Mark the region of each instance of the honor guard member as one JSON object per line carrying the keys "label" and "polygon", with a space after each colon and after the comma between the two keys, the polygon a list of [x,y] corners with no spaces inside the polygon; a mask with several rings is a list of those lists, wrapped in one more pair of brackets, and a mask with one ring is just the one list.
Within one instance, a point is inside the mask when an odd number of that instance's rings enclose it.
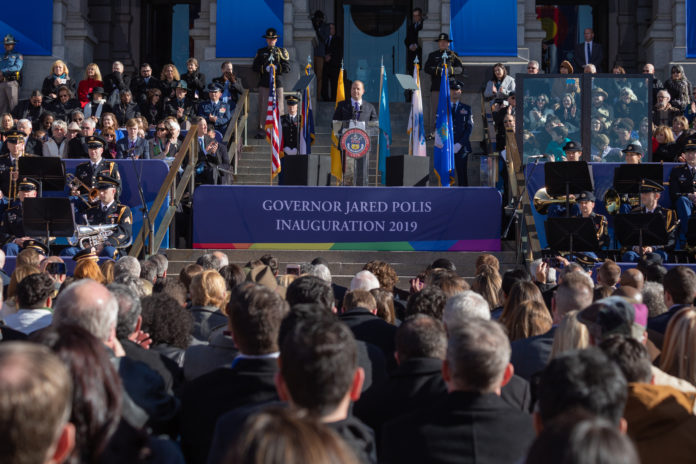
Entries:
{"label": "honor guard member", "polygon": [[0,240],[3,244],[3,250],[7,256],[17,256],[26,241],[32,238],[25,235],[23,224],[23,202],[25,198],[36,198],[38,193],[38,184],[34,179],[24,178],[18,183],[18,189],[17,198],[8,206],[3,215],[0,224]]}
{"label": "honor guard member", "polygon": [[18,158],[24,155],[25,135],[16,129],[5,132],[7,146],[9,153],[0,157],[0,189],[4,197],[9,197],[17,192],[10,192],[11,180],[17,181],[19,177],[18,170]]}
{"label": "honor guard member", "polygon": [[563,148],[565,155],[564,154],[565,161],[581,161],[582,157],[582,147],[580,143],[574,141],[570,141],[565,144]]}
{"label": "honor guard member", "polygon": [[[93,135],[85,137],[85,142],[87,146],[90,160],[77,166],[75,172],[75,176],[86,185],[93,188],[96,187],[97,178],[100,174],[119,179],[119,187],[118,191],[120,195],[120,176],[118,166],[115,162],[106,160],[102,158],[103,151],[107,143],[102,137]],[[71,190],[71,194],[75,196],[88,193],[84,187],[80,186]]]}
{"label": "honor guard member", "polygon": [[[118,225],[104,242],[95,247],[96,255],[116,259],[118,248],[128,246],[132,237],[132,213],[128,206],[120,204],[116,198],[116,193],[121,183],[119,178],[99,174],[97,180],[96,187],[99,191],[99,201],[85,211],[79,222],[85,225]],[[61,252],[61,256],[74,256],[81,250],[76,247],[68,247]]]}
{"label": "honor guard member", "polygon": [[175,117],[181,128],[186,130],[190,129],[191,123],[191,119],[196,115],[193,101],[188,95],[188,84],[182,79],[177,84],[175,90],[175,98],[169,100],[166,105],[165,112],[167,116]]}
{"label": "honor guard member", "polygon": [[[453,126],[454,155],[456,159],[465,160],[467,154],[472,151],[469,138],[473,127],[473,118],[470,106],[460,102],[463,87],[463,83],[452,78],[449,83],[451,100],[451,111]],[[466,161],[461,161],[457,163],[458,186],[467,186],[467,176]]]}
{"label": "honor guard member", "polygon": [[642,255],[658,254],[664,263],[668,259],[667,250],[673,249],[675,244],[675,233],[677,226],[677,220],[676,215],[673,210],[662,207],[658,203],[661,193],[665,188],[661,185],[648,179],[641,181],[640,190],[640,198],[642,205],[635,206],[631,210],[631,214],[638,214],[655,213],[659,214],[664,218],[666,231],[668,236],[668,240],[666,246],[646,246],[641,249],[637,246],[633,246],[630,250],[626,249],[622,256],[622,261],[627,262],[638,262]]}
{"label": "honor guard member", "polygon": [[[229,105],[221,100],[221,88],[218,84],[212,83],[207,86],[209,100],[201,103],[199,107],[199,115],[205,118],[210,126],[212,126],[224,136],[231,117]],[[265,111],[262,111],[264,114],[265,119]],[[263,107],[259,107],[260,111]]]}
{"label": "honor guard member", "polygon": [[448,77],[461,73],[464,65],[462,59],[453,51],[449,48],[451,41],[447,33],[441,33],[435,41],[438,43],[438,49],[430,53],[424,67],[425,72],[431,75],[431,93],[430,100],[431,110],[430,112],[431,120],[427,126],[433,130],[436,122],[435,116],[437,112],[438,101],[441,82],[441,78],[445,63],[442,58],[445,52],[447,56],[446,60]]}
{"label": "honor guard member", "polygon": [[298,154],[299,128],[298,101],[300,100],[296,97],[291,95],[286,98],[288,109],[287,114],[283,115],[281,119],[283,142],[284,147],[283,148],[285,155],[294,155]]}
{"label": "honor guard member", "polygon": [[290,71],[289,52],[284,48],[275,46],[279,36],[274,28],[269,28],[262,37],[266,39],[267,46],[258,49],[254,58],[252,66],[253,71],[259,73],[260,76],[258,86],[258,104],[259,112],[258,131],[255,138],[260,139],[266,138],[264,130],[266,117],[266,113],[265,109],[268,101],[271,64],[275,65],[275,76],[276,94],[278,105],[279,115],[284,114],[282,74],[286,74]]}
{"label": "honor guard member", "polygon": [[685,144],[682,155],[686,163],[673,168],[670,174],[669,183],[670,199],[680,222],[678,236],[677,245],[677,249],[686,247],[686,239],[688,231],[688,223],[689,219],[696,211],[695,205],[696,203],[696,140],[692,139]]}
{"label": "honor guard member", "polygon": [[5,53],[0,60],[0,113],[8,113],[18,104],[19,88],[19,82],[21,78],[21,72],[23,65],[23,56],[14,51],[16,43],[15,39],[12,35],[8,34],[4,38],[4,43]]}

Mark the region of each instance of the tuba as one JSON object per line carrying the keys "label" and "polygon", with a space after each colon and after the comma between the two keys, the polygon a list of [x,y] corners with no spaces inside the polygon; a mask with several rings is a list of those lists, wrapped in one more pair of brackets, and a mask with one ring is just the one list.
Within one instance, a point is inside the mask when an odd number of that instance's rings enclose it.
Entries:
{"label": "tuba", "polygon": [[77,246],[83,249],[94,247],[97,247],[107,241],[107,240],[114,232],[118,228],[118,224],[108,224],[106,225],[82,225],[76,226],[76,232],[68,241],[71,246]]}
{"label": "tuba", "polygon": [[[545,187],[538,190],[535,194],[533,198],[533,203],[534,207],[539,214],[546,214],[550,206],[554,204],[566,204],[566,196],[563,196],[556,198],[551,197],[547,192]],[[569,204],[575,204],[577,200],[573,199],[569,199]]]}

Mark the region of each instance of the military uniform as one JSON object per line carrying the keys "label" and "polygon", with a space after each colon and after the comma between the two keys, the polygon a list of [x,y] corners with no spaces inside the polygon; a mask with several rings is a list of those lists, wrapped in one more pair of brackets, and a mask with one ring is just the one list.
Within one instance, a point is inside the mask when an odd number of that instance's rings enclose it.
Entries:
{"label": "military uniform", "polygon": [[[254,58],[252,66],[253,71],[259,73],[258,91],[258,108],[263,109],[267,107],[269,92],[270,75],[267,68],[270,64],[270,58],[273,57],[272,63],[275,67],[275,83],[279,114],[284,114],[284,98],[282,76],[290,71],[289,53],[285,48],[274,46],[271,47],[267,46],[258,49]],[[266,111],[259,111],[259,117],[258,126],[259,132],[256,138],[263,138],[263,129],[265,125]],[[278,35],[275,29],[269,28],[263,38],[270,39],[277,39]]]}
{"label": "military uniform", "polygon": [[[2,215],[0,222],[0,241],[3,245],[2,248],[6,256],[17,256],[20,250],[20,246],[14,242],[15,239],[24,237],[26,236],[23,225],[23,203],[19,198],[11,201],[9,205]],[[23,192],[36,191],[38,188],[38,183],[32,179],[25,178],[18,182],[18,190]]]}
{"label": "military uniform", "polygon": [[[288,114],[282,116],[281,120],[283,143],[283,150],[286,155],[294,155],[298,154],[299,142],[299,128],[300,116],[298,112],[294,117]],[[297,105],[299,100],[293,96],[287,97],[288,106],[292,106]]]}
{"label": "military uniform", "polygon": [[[689,199],[688,194],[696,193],[696,168],[691,168],[687,163],[672,169],[669,179],[669,184],[670,198],[673,206],[680,221],[678,243],[679,248],[685,246],[688,229],[688,222],[694,211],[694,203]],[[696,151],[696,141],[689,141],[685,146],[684,151]]]}
{"label": "military uniform", "polygon": [[[230,106],[220,99],[215,103],[211,100],[204,101],[199,104],[199,115],[203,117],[219,132],[224,135],[227,129],[231,116]],[[220,93],[221,89],[217,85],[211,83],[208,87],[208,92],[215,92]],[[209,120],[210,116],[216,117],[216,120],[213,122]]]}
{"label": "military uniform", "polygon": [[[0,60],[0,70],[4,79],[0,84],[0,113],[10,112],[18,103],[19,87],[19,82],[21,78],[21,72],[23,65],[23,56],[12,49],[4,54]],[[4,45],[14,45],[16,42],[13,36],[8,34],[4,39]]]}
{"label": "military uniform", "polygon": [[[95,187],[97,182],[97,177],[100,175],[106,175],[120,179],[120,174],[116,163],[102,158],[99,163],[98,162],[95,169],[90,161],[80,164],[76,167],[75,176],[88,186]],[[80,193],[83,194],[88,193],[83,187],[80,187]]]}
{"label": "military uniform", "polygon": [[454,102],[452,106],[453,136],[453,143],[461,145],[460,151],[454,153],[456,155],[463,156],[464,154],[472,151],[472,150],[469,138],[473,128],[473,117],[470,105],[459,102]]}
{"label": "military uniform", "polygon": [[[431,120],[426,123],[427,127],[434,128],[436,121],[436,116],[441,82],[441,78],[445,63],[442,58],[443,53],[448,54],[446,59],[448,78],[461,73],[463,66],[463,61],[455,52],[449,49],[442,51],[438,49],[430,53],[423,68],[425,72],[431,75],[430,101],[431,111],[428,113]],[[441,33],[435,41],[446,40],[452,43],[447,34]]]}
{"label": "military uniform", "polygon": [[[8,152],[6,155],[0,156],[0,189],[5,196],[10,196],[10,182],[11,172],[18,170],[18,158],[13,158]],[[13,130],[6,133],[7,140],[14,138],[15,139],[20,139],[24,143],[26,142],[24,134],[16,130]],[[33,155],[23,155],[20,156],[35,156]]]}

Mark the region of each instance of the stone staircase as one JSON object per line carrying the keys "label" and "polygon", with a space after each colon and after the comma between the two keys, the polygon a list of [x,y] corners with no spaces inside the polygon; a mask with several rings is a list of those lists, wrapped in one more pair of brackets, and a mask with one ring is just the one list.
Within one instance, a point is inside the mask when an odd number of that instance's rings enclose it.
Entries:
{"label": "stone staircase", "polygon": [[[238,169],[234,184],[241,185],[271,185],[270,164],[270,148],[265,139],[255,139],[256,131],[250,126],[248,134],[248,143],[243,147],[238,164]],[[312,146],[312,154],[329,155],[332,143],[330,134],[332,117],[335,104],[331,102],[317,102],[314,112],[315,122],[315,140]],[[391,155],[400,155],[408,153],[408,137],[407,132],[410,103],[392,102],[390,106],[392,136]],[[375,177],[376,159],[373,158],[370,163],[370,186],[375,184]],[[273,179],[273,184],[277,184],[277,179]]]}
{"label": "stone staircase", "polygon": [[[230,262],[242,266],[249,261],[257,259],[268,252],[279,260],[279,273],[283,274],[288,264],[299,264],[309,262],[320,255],[328,261],[334,282],[340,285],[348,285],[352,277],[363,268],[364,264],[372,260],[381,260],[390,263],[395,269],[399,277],[398,287],[405,290],[409,289],[409,280],[438,258],[446,258],[455,263],[458,274],[470,280],[474,275],[476,258],[481,254],[476,252],[425,252],[415,251],[401,252],[367,251],[311,250],[220,250],[228,255]],[[169,275],[176,275],[188,264],[193,263],[203,254],[214,250],[171,249],[164,251],[169,260]],[[505,251],[491,253],[500,260],[501,272],[518,266],[515,261],[516,253],[509,249]]]}

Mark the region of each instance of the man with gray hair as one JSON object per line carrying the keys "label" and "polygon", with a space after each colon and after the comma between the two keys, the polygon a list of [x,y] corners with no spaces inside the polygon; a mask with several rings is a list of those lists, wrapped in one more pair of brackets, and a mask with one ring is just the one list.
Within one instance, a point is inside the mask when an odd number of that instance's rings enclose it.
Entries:
{"label": "man with gray hair", "polygon": [[376,288],[380,288],[379,280],[377,278],[372,272],[366,270],[362,270],[355,275],[351,281],[350,286],[350,291],[357,290],[364,290],[369,291]]}
{"label": "man with gray hair", "polygon": [[[33,126],[31,120],[22,118],[18,120],[16,124],[16,128],[25,135],[25,140],[24,153],[40,156],[43,156],[43,142],[32,135]],[[8,149],[6,147],[3,152]]]}
{"label": "man with gray hair", "polygon": [[509,341],[501,326],[496,322],[477,319],[471,319],[468,323],[450,332],[446,356],[442,366],[442,373],[448,392],[443,400],[429,407],[401,417],[385,424],[382,430],[382,458],[384,462],[515,462],[521,459],[535,437],[531,416],[506,404],[500,396],[501,389],[513,376],[513,369],[510,363],[510,348]]}
{"label": "man with gray hair", "polygon": [[149,261],[154,263],[156,266],[156,275],[158,280],[161,279],[166,278],[167,274],[168,266],[168,258],[163,254],[155,254],[149,258]]}
{"label": "man with gray hair", "polygon": [[332,283],[332,276],[330,271],[327,266],[321,264],[317,264],[319,265],[314,265],[312,270],[309,274],[320,278],[326,282],[330,284]]}
{"label": "man with gray hair", "polygon": [[216,251],[212,253],[213,258],[214,258],[213,262],[215,270],[219,270],[218,271],[229,264],[229,259],[226,253],[225,253],[221,251]]}
{"label": "man with gray hair", "polygon": [[448,298],[443,313],[443,321],[447,330],[453,330],[465,324],[471,318],[478,318],[486,320],[490,320],[490,310],[487,301],[479,294],[470,290],[467,290],[460,294]]}
{"label": "man with gray hair", "polygon": [[114,277],[117,278],[123,274],[127,274],[133,277],[138,278],[140,277],[141,269],[140,263],[137,258],[130,256],[123,256],[115,263],[114,268]]}
{"label": "man with gray hair", "polygon": [[551,309],[553,320],[553,327],[545,333],[537,336],[512,342],[512,354],[511,361],[515,368],[516,374],[528,380],[537,372],[542,370],[549,359],[556,327],[567,313],[571,311],[584,309],[592,304],[594,290],[592,281],[584,270],[580,270],[563,274],[561,282],[557,287],[551,303]]}
{"label": "man with gray hair", "polygon": [[75,444],[75,426],[69,422],[72,404],[73,387],[71,377],[66,366],[57,356],[44,346],[20,342],[13,342],[0,345],[0,432],[3,438],[0,444],[0,452],[4,463],[38,463],[63,463],[70,455]]}
{"label": "man with gray hair", "polygon": [[116,333],[119,306],[116,298],[104,285],[89,279],[82,279],[68,286],[58,297],[55,304],[52,325],[57,326],[72,324],[82,327],[103,342],[110,351],[111,360],[121,376],[125,391],[135,404],[130,408],[128,399],[124,408],[124,416],[130,424],[138,427],[146,424],[150,426],[158,433],[166,433],[174,430],[179,405],[178,400],[166,391],[161,376],[144,364],[127,358],[123,349],[117,338]]}

